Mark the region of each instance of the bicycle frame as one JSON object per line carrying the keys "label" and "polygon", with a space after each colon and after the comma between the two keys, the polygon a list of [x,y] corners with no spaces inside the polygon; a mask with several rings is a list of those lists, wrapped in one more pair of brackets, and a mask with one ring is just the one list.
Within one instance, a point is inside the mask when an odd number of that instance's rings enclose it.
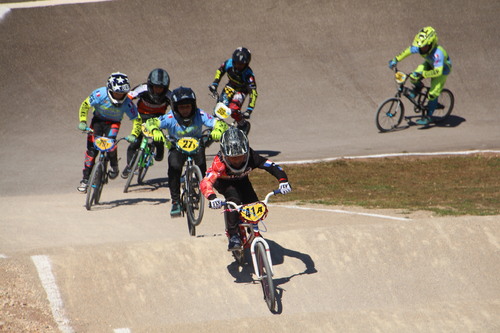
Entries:
{"label": "bicycle frame", "polygon": [[401,98],[401,96],[405,96],[414,106],[415,112],[423,112],[424,115],[426,115],[427,109],[424,105],[427,99],[428,92],[430,88],[423,84],[419,92],[413,97],[410,96],[410,92],[412,89],[406,86],[406,82],[408,81],[409,75],[402,72],[395,68],[395,80],[398,85],[398,89],[395,95],[396,98]]}
{"label": "bicycle frame", "polygon": [[[227,85],[224,89],[226,93],[227,99],[221,100],[220,94],[215,90],[211,95],[212,98],[216,99],[217,102],[212,114],[217,118],[228,123],[231,126],[236,127],[241,126],[242,128],[246,126],[245,132],[248,136],[251,126],[249,121],[243,117],[242,111],[240,106],[237,106],[230,102],[236,91],[235,89],[228,86]],[[229,119],[233,119],[232,123]]]}

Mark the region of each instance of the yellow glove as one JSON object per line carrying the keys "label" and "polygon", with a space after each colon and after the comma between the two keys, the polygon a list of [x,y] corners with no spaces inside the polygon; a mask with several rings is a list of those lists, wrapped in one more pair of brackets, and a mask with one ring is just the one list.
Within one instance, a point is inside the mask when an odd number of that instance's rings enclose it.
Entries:
{"label": "yellow glove", "polygon": [[221,138],[224,131],[225,132],[227,130],[228,126],[226,122],[219,120],[217,120],[210,135],[211,139],[215,141],[220,141]]}
{"label": "yellow glove", "polygon": [[152,133],[155,129],[159,129],[160,125],[160,120],[157,118],[149,118],[145,123],[147,130]]}
{"label": "yellow glove", "polygon": [[153,135],[153,138],[155,142],[164,142],[166,141],[162,131],[156,128],[152,131]]}

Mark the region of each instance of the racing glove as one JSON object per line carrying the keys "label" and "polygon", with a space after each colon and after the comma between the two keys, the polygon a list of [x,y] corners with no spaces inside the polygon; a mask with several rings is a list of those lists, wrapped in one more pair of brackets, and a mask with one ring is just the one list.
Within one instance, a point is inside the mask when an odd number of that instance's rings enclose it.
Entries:
{"label": "racing glove", "polygon": [[228,127],[227,123],[223,121],[219,120],[217,120],[214,125],[213,129],[210,135],[210,138],[215,141],[220,141],[222,136],[222,133],[226,131]]}
{"label": "racing glove", "polygon": [[243,117],[246,119],[250,119],[251,113],[253,112],[253,108],[252,107],[248,107],[245,112],[242,113]]}
{"label": "racing glove", "polygon": [[209,89],[212,94],[215,94],[217,92],[218,84],[219,83],[213,82],[210,86],[209,84]]}
{"label": "racing glove", "polygon": [[398,62],[396,58],[392,58],[394,59],[391,59],[388,63],[389,68],[392,69],[396,67],[397,63]]}
{"label": "racing glove", "polygon": [[288,182],[282,182],[284,183],[280,183],[279,188],[280,191],[283,195],[291,192],[291,187]]}
{"label": "racing glove", "polygon": [[132,143],[136,142],[137,138],[135,135],[131,134],[127,136],[126,140],[130,143]]}
{"label": "racing glove", "polygon": [[423,78],[422,73],[416,72],[412,72],[410,75],[410,80],[414,83],[421,80]]}
{"label": "racing glove", "polygon": [[215,198],[209,201],[209,208],[214,209],[220,209],[222,206],[223,205],[223,201],[219,198]]}
{"label": "racing glove", "polygon": [[157,129],[153,129],[152,134],[153,132],[153,140],[156,142],[161,142],[165,143],[165,138],[161,130]]}
{"label": "racing glove", "polygon": [[86,122],[80,122],[78,126],[78,129],[82,131],[86,131],[87,127],[87,126]]}

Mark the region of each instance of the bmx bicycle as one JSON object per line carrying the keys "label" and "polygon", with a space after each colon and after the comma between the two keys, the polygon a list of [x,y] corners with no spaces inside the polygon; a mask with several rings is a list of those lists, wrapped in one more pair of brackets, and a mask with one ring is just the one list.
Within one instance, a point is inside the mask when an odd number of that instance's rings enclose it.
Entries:
{"label": "bmx bicycle", "polygon": [[266,232],[268,228],[260,229],[259,224],[266,218],[268,213],[267,202],[271,196],[282,193],[277,189],[266,195],[264,200],[242,205],[238,205],[230,201],[226,201],[224,205],[228,211],[238,211],[240,220],[239,229],[240,237],[242,241],[242,249],[232,250],[232,255],[240,266],[244,265],[245,257],[245,249],[249,249],[251,255],[255,275],[261,284],[265,301],[270,311],[276,311],[276,303],[275,288],[273,280],[273,275],[272,262],[270,248],[266,240],[262,237],[261,232]]}
{"label": "bmx bicycle", "polygon": [[182,215],[186,214],[189,233],[192,237],[196,235],[196,228],[201,222],[203,217],[204,211],[205,198],[202,194],[200,188],[200,183],[203,178],[200,168],[195,163],[193,157],[198,151],[208,138],[208,134],[204,134],[200,139],[193,137],[183,137],[176,141],[176,149],[187,156],[181,177],[181,207]]}
{"label": "bmx bicycle", "polygon": [[[221,97],[217,91],[213,91],[210,96],[218,101],[214,109],[214,114],[217,118],[227,122],[230,126],[234,126],[240,128],[248,137],[251,127],[251,123],[246,119],[241,111],[241,107],[234,103],[229,102],[237,91],[233,88],[225,85],[224,90],[224,100],[221,99]],[[230,122],[230,118],[234,119]]]}
{"label": "bmx bicycle", "polygon": [[[91,210],[92,205],[100,204],[99,203],[104,185],[108,183],[109,177],[108,172],[109,156],[109,152],[115,148],[119,141],[126,139],[125,137],[115,140],[115,139],[103,136],[93,136],[93,141],[94,147],[98,150],[99,154],[93,166],[87,187],[86,200],[86,209]],[[88,134],[93,134],[93,130],[87,127],[86,132]]]}
{"label": "bmx bicycle", "polygon": [[144,123],[142,126],[142,131],[143,135],[140,147],[135,153],[131,161],[130,172],[127,178],[126,183],[124,189],[124,193],[127,193],[130,185],[132,181],[135,174],[137,174],[137,180],[138,184],[142,185],[145,177],[150,167],[154,165],[154,159],[156,155],[156,151],[155,147],[152,133],[148,130]]}
{"label": "bmx bicycle", "polygon": [[[396,130],[401,123],[405,114],[405,108],[403,102],[402,96],[406,97],[413,105],[414,112],[421,115],[422,120],[428,116],[427,101],[429,87],[425,85],[418,91],[414,91],[414,89],[410,88],[405,85],[408,80],[409,75],[394,68],[394,77],[397,84],[397,91],[394,97],[389,98],[382,102],[378,108],[376,114],[376,125],[380,132],[387,132]],[[449,117],[454,107],[454,96],[451,90],[444,88],[438,98],[438,104],[431,118],[434,123],[438,123],[443,121]],[[406,120],[410,122],[412,117],[405,117]]]}

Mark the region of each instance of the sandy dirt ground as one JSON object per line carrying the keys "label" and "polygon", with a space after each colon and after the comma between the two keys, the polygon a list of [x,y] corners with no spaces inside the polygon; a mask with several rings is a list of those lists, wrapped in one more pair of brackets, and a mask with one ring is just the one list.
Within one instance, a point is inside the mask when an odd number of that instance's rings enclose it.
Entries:
{"label": "sandy dirt ground", "polygon": [[[124,194],[122,178],[109,183],[103,193],[103,204],[88,212],[84,207],[84,197],[75,190],[81,176],[85,139],[77,130],[79,105],[91,91],[103,85],[112,71],[125,71],[135,85],[143,82],[151,69],[162,66],[171,74],[172,86],[191,86],[197,93],[200,107],[210,111],[214,103],[207,90],[217,67],[240,44],[251,48],[259,93],[250,140],[255,149],[277,162],[383,153],[498,150],[500,141],[499,82],[500,39],[497,35],[500,4],[495,0],[432,2],[398,1],[236,1],[229,6],[225,1],[117,1],[28,8],[9,9],[9,3],[1,3],[0,107],[0,332],[223,332],[238,329],[284,332],[500,332],[500,232],[498,216],[436,217],[427,212],[369,211],[354,207],[297,206],[292,203],[271,206],[266,235],[272,251],[278,297],[278,313],[268,312],[250,266],[237,267],[227,251],[221,212],[207,210],[196,237],[189,237],[185,218],[169,219],[170,197],[165,187],[167,162],[157,163],[148,176],[149,183]],[[424,25],[434,26],[455,67],[446,85],[455,93],[456,103],[452,118],[442,126],[410,127],[394,133],[378,134],[373,120],[377,106],[396,91],[386,62],[409,45],[416,32]],[[399,65],[409,72],[422,60],[415,55]],[[120,134],[127,135],[131,124],[124,120]],[[118,148],[123,169],[126,144]],[[209,148],[209,161],[217,149]]]}

